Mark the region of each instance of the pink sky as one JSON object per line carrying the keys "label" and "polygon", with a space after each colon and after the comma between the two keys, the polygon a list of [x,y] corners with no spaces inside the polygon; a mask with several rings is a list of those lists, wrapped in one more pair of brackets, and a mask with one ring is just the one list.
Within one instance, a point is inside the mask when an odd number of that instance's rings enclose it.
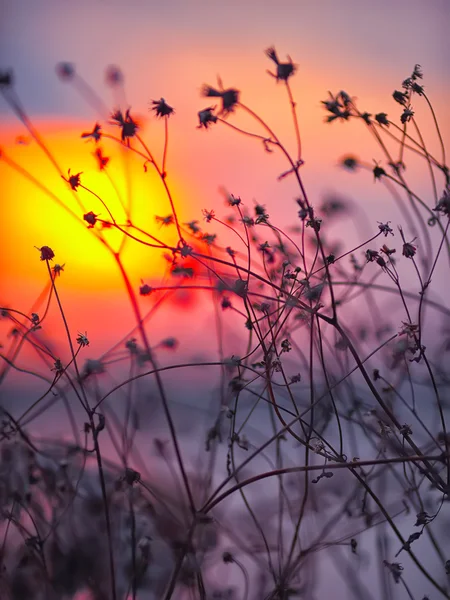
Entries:
{"label": "pink sky", "polygon": [[[297,102],[305,158],[304,177],[312,203],[318,205],[324,193],[338,190],[368,211],[370,223],[398,218],[384,189],[373,184],[369,174],[349,175],[336,168],[337,161],[344,153],[357,153],[369,162],[381,156],[360,123],[325,125],[321,102],[332,91],[343,89],[358,97],[360,106],[373,113],[382,111],[399,116],[399,109],[390,96],[417,62],[424,67],[426,88],[434,102],[446,138],[450,132],[445,103],[449,90],[448,68],[450,11],[445,0],[424,3],[420,0],[381,1],[373,4],[353,1],[293,2],[163,2],[106,0],[70,2],[58,0],[8,2],[3,0],[0,37],[1,66],[14,68],[17,91],[31,118],[45,131],[66,122],[70,146],[58,155],[63,169],[86,170],[79,155],[87,149],[77,135],[95,122],[97,115],[71,87],[57,80],[54,67],[61,59],[75,63],[77,70],[111,108],[116,104],[103,79],[106,65],[119,65],[126,77],[126,102],[145,122],[145,139],[160,152],[163,128],[148,115],[148,101],[163,96],[177,111],[170,124],[169,175],[177,192],[176,202],[185,220],[202,219],[201,208],[216,208],[219,215],[226,213],[218,189],[222,184],[251,207],[254,200],[267,205],[268,212],[283,226],[293,223],[297,191],[292,180],[277,182],[277,175],[286,168],[280,156],[264,154],[260,144],[218,126],[207,132],[197,130],[197,111],[211,103],[199,95],[202,83],[215,84],[218,73],[226,84],[242,90],[241,100],[263,115],[292,150],[295,142],[284,89],[265,74],[271,64],[262,51],[273,43],[282,57],[289,54],[300,68],[291,83]],[[35,230],[27,231],[16,202],[8,204],[11,221],[4,221],[5,232],[2,243],[3,267],[14,280],[15,300],[20,286],[26,299],[36,293],[29,285],[29,266],[24,264],[5,267],[5,258],[18,250],[34,261],[34,245],[41,244]],[[0,143],[10,148],[21,129],[1,100],[0,117],[8,125],[1,136]],[[37,163],[27,157],[27,148],[15,148],[16,155],[31,172]],[[409,172],[416,189],[429,193],[421,172]],[[361,242],[361,231],[345,230],[345,243]],[[97,265],[87,262],[80,267],[91,275],[91,284],[95,283]],[[151,272],[143,270],[135,275],[136,284]],[[249,124],[241,115],[234,115],[231,122]],[[77,278],[78,308],[83,295]],[[46,206],[46,222],[53,222]],[[57,135],[66,135],[63,125]],[[59,179],[50,185],[63,186]],[[80,330],[87,326],[76,321]],[[46,243],[53,243],[49,232]],[[86,276],[86,293],[90,284]]]}
{"label": "pink sky", "polygon": [[[331,229],[347,250],[377,232],[377,221],[392,220],[393,228],[403,221],[386,191],[368,173],[348,174],[337,168],[338,158],[353,152],[369,162],[382,156],[360,123],[325,125],[321,100],[342,89],[359,99],[359,107],[372,113],[387,112],[392,118],[401,114],[391,95],[418,62],[424,68],[424,83],[437,111],[444,139],[450,139],[449,107],[450,5],[448,0],[291,0],[195,0],[0,0],[0,69],[13,68],[17,91],[29,115],[54,150],[63,170],[83,171],[87,182],[108,193],[89,155],[93,148],[80,139],[80,132],[92,127],[98,116],[70,86],[57,80],[55,63],[68,60],[111,108],[118,105],[103,79],[106,66],[119,65],[126,78],[126,107],[142,118],[144,137],[159,158],[164,127],[148,114],[148,101],[163,97],[177,110],[170,122],[168,176],[182,220],[202,219],[201,208],[215,208],[218,216],[229,213],[218,190],[221,185],[240,197],[251,210],[256,199],[282,228],[297,222],[296,188],[292,180],[277,181],[277,176],[287,168],[280,156],[265,154],[260,144],[217,125],[209,131],[197,130],[197,111],[213,103],[199,94],[203,83],[215,84],[219,73],[225,85],[241,89],[241,101],[263,115],[292,151],[296,147],[285,89],[268,76],[265,70],[272,66],[263,51],[273,43],[282,57],[290,55],[299,68],[291,86],[296,99],[305,160],[303,175],[312,204],[318,207],[325,193],[337,191],[367,212],[368,222],[357,228],[348,222]],[[0,301],[28,313],[32,302],[49,281],[35,245],[50,245],[58,252],[57,261],[68,265],[58,284],[72,334],[87,331],[92,344],[83,351],[83,358],[97,358],[135,324],[123,287],[110,256],[93,248],[90,230],[68,226],[50,201],[37,195],[34,187],[18,182],[0,159],[0,272],[2,277]],[[152,346],[172,334],[181,340],[179,355],[163,354],[162,361],[176,362],[194,354],[199,361],[209,360],[216,350],[215,317],[209,295],[197,295],[187,311],[164,305],[149,325]],[[0,145],[13,154],[16,160],[63,198],[71,199],[66,185],[31,147],[15,145],[15,137],[24,131],[0,96]],[[160,204],[160,184],[145,176],[139,163],[133,183],[134,200],[142,205],[149,198],[148,225],[154,227],[154,214],[168,214],[167,204]],[[128,267],[135,288],[156,274],[150,253],[128,253]],[[63,363],[70,359],[58,309],[54,306],[44,335],[61,341]],[[414,160],[408,174],[412,187],[431,201],[426,168],[414,169]],[[439,148],[429,117],[417,106],[434,152]],[[234,325],[225,328],[226,353],[237,346]],[[443,260],[434,277],[438,287],[449,280]],[[201,382],[191,389],[197,403],[206,369],[200,378],[194,370],[189,376]],[[258,131],[250,121],[238,113],[229,120]],[[124,186],[123,165],[116,156],[110,164],[119,165],[118,186]],[[10,323],[2,322],[0,343],[4,343]],[[154,297],[138,298],[145,313]],[[219,230],[222,245],[230,243],[226,230]],[[27,350],[22,364],[35,356]],[[50,368],[40,363],[47,376]],[[177,379],[168,375],[169,386]],[[332,587],[332,577],[324,585]]]}
{"label": "pink sky", "polygon": [[[424,67],[426,90],[435,101],[445,134],[450,130],[444,102],[450,90],[448,71],[450,9],[446,0],[400,0],[371,3],[352,0],[311,2],[303,1],[240,1],[218,2],[171,0],[164,2],[103,0],[70,2],[57,0],[22,0],[15,2],[3,0],[0,39],[1,66],[14,68],[19,95],[32,116],[54,119],[57,115],[91,123],[97,116],[69,86],[62,85],[55,76],[54,65],[61,60],[74,61],[79,72],[110,106],[113,98],[104,84],[104,68],[112,63],[120,66],[125,74],[127,101],[136,113],[146,116],[148,100],[164,96],[177,110],[173,125],[170,164],[188,187],[191,195],[202,196],[201,207],[217,200],[217,185],[226,185],[242,195],[266,201],[281,189],[275,179],[281,161],[261,156],[260,146],[227,132],[219,131],[206,135],[195,130],[198,110],[209,103],[199,96],[202,83],[215,83],[218,73],[226,84],[242,89],[242,101],[264,115],[279,133],[292,138],[291,122],[282,85],[277,90],[265,71],[270,65],[262,51],[273,43],[281,55],[290,54],[300,67],[292,87],[297,101],[308,170],[306,175],[311,194],[321,193],[325,186],[343,181],[334,168],[336,159],[345,152],[355,151],[362,146],[370,152],[367,133],[360,127],[324,127],[321,103],[329,91],[346,90],[371,112],[399,113],[390,95],[418,62]],[[9,120],[10,114],[4,103],[0,102],[0,115]],[[268,165],[268,177],[261,178],[260,164]],[[240,152],[245,152],[245,172]],[[316,177],[320,172],[321,184],[317,184]]]}

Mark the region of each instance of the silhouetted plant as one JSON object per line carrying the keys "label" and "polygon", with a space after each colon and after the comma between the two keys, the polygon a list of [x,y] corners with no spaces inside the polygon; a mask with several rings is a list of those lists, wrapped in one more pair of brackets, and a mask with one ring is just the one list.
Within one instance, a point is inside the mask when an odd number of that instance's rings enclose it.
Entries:
{"label": "silhouetted plant", "polygon": [[[373,223],[372,236],[350,249],[345,239],[331,239],[332,220],[355,214],[354,207],[340,195],[329,196],[320,204],[309,196],[302,175],[305,166],[296,104],[290,85],[298,68],[291,59],[281,63],[273,46],[265,51],[276,67],[275,82],[285,86],[293,123],[295,154],[262,118],[242,101],[244,94],[234,88],[203,86],[202,95],[222,102],[198,111],[199,129],[222,127],[257,141],[265,152],[281,153],[287,166],[277,179],[295,179],[299,196],[292,202],[294,227],[287,230],[273,222],[267,207],[224,191],[230,215],[220,216],[217,208],[203,210],[203,221],[218,231],[204,231],[200,218],[181,223],[166,169],[170,122],[177,116],[164,97],[150,102],[149,110],[164,124],[164,143],[161,163],[142,137],[142,129],[129,108],[116,107],[106,116],[102,102],[69,62],[58,65],[56,72],[99,110],[99,119],[80,136],[93,144],[99,170],[113,176],[103,143],[117,144],[158,177],[167,198],[169,212],[153,216],[159,226],[158,237],[144,230],[128,201],[121,199],[122,215],[114,215],[107,200],[90,187],[88,175],[62,168],[30,121],[16,93],[11,71],[0,73],[0,92],[55,169],[55,179],[64,178],[77,203],[77,211],[67,208],[110,253],[123,280],[136,326],[99,358],[85,358],[93,334],[71,331],[58,288],[65,266],[50,245],[38,248],[48,285],[40,301],[44,311],[3,306],[0,310],[9,330],[1,355],[0,380],[4,386],[13,371],[28,373],[47,385],[22,413],[1,408],[0,499],[3,539],[0,549],[2,590],[10,599],[73,598],[84,591],[92,599],[222,598],[263,599],[314,598],[321,584],[317,552],[335,566],[356,598],[374,598],[361,565],[373,564],[380,579],[380,597],[393,598],[399,585],[413,599],[410,577],[423,576],[431,594],[449,597],[448,552],[442,532],[447,525],[450,488],[450,437],[446,423],[448,408],[448,331],[433,324],[429,314],[448,320],[450,308],[430,292],[438,261],[449,262],[449,173],[440,129],[418,65],[392,97],[402,108],[398,118],[362,111],[348,93],[341,91],[323,101],[327,122],[357,120],[376,141],[382,157],[373,163],[348,154],[340,164],[350,172],[366,171],[377,185],[384,185],[401,208],[404,222],[396,228],[391,221]],[[179,290],[209,295],[214,312],[218,353],[209,360],[198,360],[198,352],[206,347],[204,332],[191,341],[193,360],[161,364],[161,352],[177,352],[181,342],[169,332],[161,341],[154,340],[149,324],[157,308]],[[168,376],[184,378],[188,370],[218,373],[198,457],[192,450],[192,436],[180,434],[174,415],[182,401],[169,393]],[[161,282],[149,280],[144,271],[138,287],[130,280],[124,256],[125,239],[165,254],[169,275]],[[161,410],[167,427],[164,438],[154,437],[154,451],[165,475],[162,479],[153,472],[140,448],[142,423]],[[56,401],[64,403],[72,431],[44,440],[33,427],[36,417],[49,414]],[[418,196],[409,186],[405,164],[407,151],[423,159],[431,180],[432,200]],[[411,101],[424,101],[431,111],[440,145],[440,159],[430,152],[415,116]],[[55,354],[56,345],[47,343],[46,320],[51,303],[57,307],[64,326],[69,360]],[[55,199],[48,182],[39,183],[3,151],[0,162],[3,172],[14,168]],[[46,369],[24,366],[19,359],[27,345],[37,353]],[[226,354],[226,333],[239,325],[243,334],[235,337],[232,356]],[[106,71],[110,86],[123,86],[123,75],[115,66]],[[232,122],[240,111],[250,117],[255,129],[244,129]],[[129,368],[121,381],[107,378],[117,362]],[[220,229],[232,233],[235,247],[221,243]],[[122,235],[118,249],[108,234],[114,230]],[[387,312],[383,307],[383,293],[389,298]],[[111,400],[122,399],[121,411]]]}

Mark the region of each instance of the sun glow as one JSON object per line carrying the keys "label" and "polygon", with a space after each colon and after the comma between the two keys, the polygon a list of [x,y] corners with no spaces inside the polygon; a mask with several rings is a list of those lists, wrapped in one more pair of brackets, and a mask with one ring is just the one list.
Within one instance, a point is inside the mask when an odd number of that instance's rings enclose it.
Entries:
{"label": "sun glow", "polygon": [[[101,222],[112,222],[112,216],[117,224],[136,237],[150,243],[155,241],[126,226],[129,219],[138,227],[169,246],[177,245],[176,228],[164,226],[155,216],[165,217],[171,214],[170,203],[159,176],[143,157],[134,154],[112,139],[102,139],[99,145],[81,138],[80,134],[86,129],[85,124],[72,123],[44,122],[35,125],[57,165],[52,162],[35,140],[27,134],[17,137],[17,128],[10,127],[6,137],[13,141],[4,148],[1,162],[4,199],[2,208],[3,216],[0,227],[4,250],[0,257],[0,267],[3,279],[25,273],[27,280],[42,280],[42,269],[36,248],[45,245],[50,246],[55,253],[54,263],[65,264],[65,283],[71,287],[94,290],[123,288],[113,253],[119,254],[130,278],[158,278],[168,270],[162,250],[145,246],[129,238],[120,231]],[[67,179],[79,172],[81,186],[73,191]],[[83,217],[86,213],[93,213],[98,220],[92,228]],[[105,169],[100,169],[100,157],[109,158]],[[175,196],[179,190],[175,182],[174,188]],[[101,147],[101,155],[95,154]],[[58,166],[66,180],[58,172]]]}

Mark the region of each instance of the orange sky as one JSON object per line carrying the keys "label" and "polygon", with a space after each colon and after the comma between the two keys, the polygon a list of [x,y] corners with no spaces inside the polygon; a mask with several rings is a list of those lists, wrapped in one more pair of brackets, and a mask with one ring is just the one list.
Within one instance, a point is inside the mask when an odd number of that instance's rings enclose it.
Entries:
{"label": "orange sky", "polygon": [[[264,153],[260,144],[217,125],[210,131],[197,131],[196,111],[213,103],[199,96],[202,83],[215,84],[219,72],[225,84],[242,90],[242,101],[263,115],[292,150],[295,146],[291,117],[283,85],[277,85],[265,72],[271,65],[262,50],[274,42],[283,56],[289,53],[300,68],[292,84],[297,103],[305,157],[304,177],[314,205],[325,192],[336,190],[365,205],[373,222],[385,219],[390,200],[380,187],[373,186],[370,176],[352,177],[336,169],[337,159],[345,153],[355,153],[369,161],[379,157],[376,148],[360,124],[324,126],[321,102],[330,90],[346,89],[370,111],[400,114],[390,95],[417,62],[424,65],[427,89],[435,100],[436,113],[445,116],[444,99],[449,86],[445,75],[445,21],[450,15],[438,1],[424,9],[421,2],[380,3],[362,10],[357,2],[307,4],[281,1],[273,7],[251,2],[234,7],[201,2],[169,2],[157,10],[145,2],[129,2],[126,11],[117,1],[80,2],[75,5],[45,0],[37,11],[36,3],[28,1],[3,9],[2,60],[14,68],[19,95],[32,120],[54,154],[63,172],[83,172],[82,182],[102,197],[116,216],[121,214],[116,191],[104,174],[99,173],[92,153],[95,144],[80,139],[80,133],[91,128],[98,117],[70,85],[59,82],[53,69],[58,60],[70,60],[110,108],[131,106],[143,123],[143,137],[160,160],[164,127],[148,114],[148,101],[163,96],[177,111],[170,121],[168,180],[182,222],[202,218],[201,208],[215,208],[218,216],[226,213],[218,188],[222,185],[242,198],[250,208],[254,200],[266,204],[271,215],[281,226],[292,223],[296,208],[293,200],[298,193],[290,179],[277,183],[276,176],[287,167],[279,156]],[[2,204],[0,268],[2,275],[1,300],[26,311],[47,280],[35,246],[48,245],[54,249],[57,261],[66,265],[61,283],[70,317],[78,331],[99,327],[99,316],[112,311],[107,299],[112,297],[128,311],[121,281],[112,258],[86,228],[85,224],[64,213],[48,195],[0,162]],[[108,172],[123,199],[132,198],[133,214],[140,225],[155,235],[170,236],[170,230],[160,230],[153,216],[171,213],[161,183],[151,170],[144,174],[142,161],[124,154],[120,148],[106,142],[101,145],[111,160]],[[14,143],[18,134],[28,136],[1,101],[2,132],[0,142],[6,153],[82,217],[73,195],[34,141],[25,146]],[[168,266],[160,254],[129,243],[123,254],[133,285],[139,287],[141,279],[155,282]],[[115,97],[102,81],[106,65],[119,64],[126,77],[126,98]],[[105,216],[105,210],[94,197],[80,189],[77,194],[87,210]],[[257,125],[238,113],[230,121],[259,133]],[[408,36],[400,35],[396,25],[401,17],[408,27]],[[359,232],[346,232],[346,241],[360,241]],[[414,185],[424,186],[422,176],[411,172]],[[224,245],[230,243],[226,230],[217,230]],[[448,138],[448,119],[442,118],[443,132]],[[169,309],[159,326],[173,318]]]}

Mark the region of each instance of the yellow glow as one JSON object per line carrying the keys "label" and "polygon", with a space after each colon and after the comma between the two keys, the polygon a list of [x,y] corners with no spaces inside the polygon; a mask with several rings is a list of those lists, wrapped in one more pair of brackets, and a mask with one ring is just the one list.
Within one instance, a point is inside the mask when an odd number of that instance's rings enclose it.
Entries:
{"label": "yellow glow", "polygon": [[[108,211],[99,199],[84,189],[73,191],[35,141],[26,133],[17,138],[20,127],[9,126],[4,137],[12,142],[3,147],[3,157],[0,161],[3,199],[0,228],[3,250],[0,256],[0,270],[5,281],[20,275],[28,280],[42,280],[43,275],[37,247],[50,246],[55,253],[54,263],[65,264],[64,284],[72,288],[96,290],[124,288],[112,253],[94,236],[94,231],[101,234],[115,252],[121,248],[123,234],[115,229],[103,229],[98,222],[92,230],[82,216],[90,211],[107,221],[112,221]],[[71,168],[71,175],[81,172],[81,183],[101,197],[118,224],[126,225],[126,207],[134,224],[169,245],[176,244],[176,231],[174,227],[163,227],[155,221],[155,215],[166,216],[171,214],[170,204],[160,179],[150,165],[144,171],[144,158],[134,155],[115,141],[102,139],[98,146],[92,141],[81,140],[80,133],[86,130],[86,124],[50,122],[34,123],[65,177]],[[133,283],[145,279],[159,277],[166,271],[167,265],[161,250],[145,247],[128,238],[119,254]],[[110,158],[105,172],[100,172],[98,159],[92,154],[101,146],[103,155]],[[175,196],[180,195],[176,185],[169,177],[168,182]],[[12,168],[8,161],[12,161],[27,173]],[[108,132],[116,136],[120,132],[110,128]],[[153,242],[133,231],[137,237]]]}

